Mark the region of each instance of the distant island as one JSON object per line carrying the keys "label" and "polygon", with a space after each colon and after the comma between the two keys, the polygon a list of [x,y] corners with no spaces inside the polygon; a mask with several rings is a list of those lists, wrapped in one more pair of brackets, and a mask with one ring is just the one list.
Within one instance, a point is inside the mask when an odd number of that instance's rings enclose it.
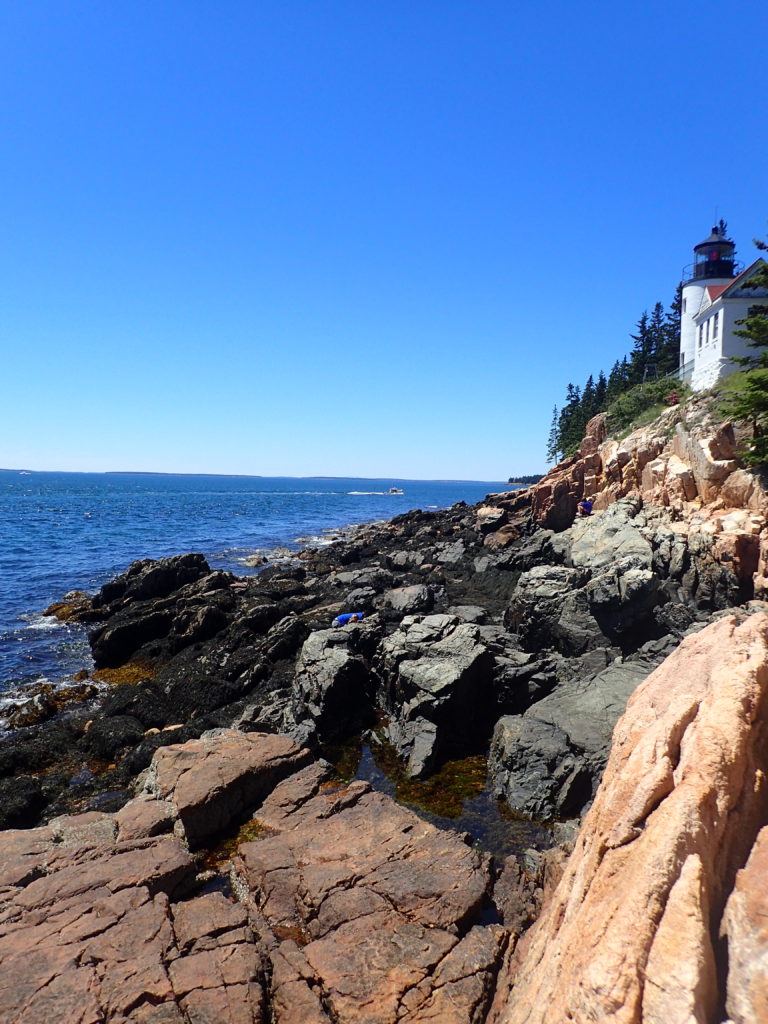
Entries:
{"label": "distant island", "polygon": [[522,475],[511,477],[506,481],[510,484],[532,485],[538,483],[542,478],[544,474],[534,474],[532,475]]}

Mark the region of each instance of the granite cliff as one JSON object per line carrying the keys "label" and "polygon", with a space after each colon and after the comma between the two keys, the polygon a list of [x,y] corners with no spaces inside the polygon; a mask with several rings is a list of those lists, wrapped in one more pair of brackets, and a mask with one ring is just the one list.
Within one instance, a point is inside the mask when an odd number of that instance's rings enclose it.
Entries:
{"label": "granite cliff", "polygon": [[[604,416],[590,422],[581,451],[528,490],[489,496],[480,506],[406,514],[242,579],[211,570],[200,554],[137,563],[95,595],[71,595],[51,612],[88,624],[100,697],[64,709],[33,697],[17,712],[17,730],[0,747],[1,1001],[16,1022],[38,1021],[52,1008],[61,1021],[342,1021],[551,1022],[570,1020],[745,1022],[766,1019],[768,940],[760,872],[766,857],[765,717],[768,680],[768,616],[765,605],[768,499],[759,477],[739,467],[735,426],[714,422],[704,400],[696,400],[621,440],[607,438]],[[439,831],[362,781],[343,782],[324,757],[329,745],[363,734],[389,747],[408,777],[427,779],[446,762],[489,749],[489,784],[514,812],[544,821],[571,820],[552,834],[572,843],[496,863],[461,834]],[[334,615],[353,608],[366,612],[364,621],[332,629]],[[596,514],[574,521],[577,502],[594,495]]]}

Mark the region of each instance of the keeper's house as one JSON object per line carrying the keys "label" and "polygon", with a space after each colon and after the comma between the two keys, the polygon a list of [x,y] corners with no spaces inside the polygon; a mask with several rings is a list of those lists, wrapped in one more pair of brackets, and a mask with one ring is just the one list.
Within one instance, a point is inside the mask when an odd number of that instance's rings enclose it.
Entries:
{"label": "keeper's house", "polygon": [[749,280],[766,261],[758,259],[745,269],[735,261],[735,245],[725,234],[722,226],[713,228],[710,236],[694,247],[694,263],[683,270],[680,348],[680,379],[689,381],[694,392],[710,387],[719,379],[740,368],[733,357],[756,356],[756,351],[748,346],[747,340],[733,333],[740,328],[736,322],[750,315],[755,307],[768,312],[768,288],[749,288]]}

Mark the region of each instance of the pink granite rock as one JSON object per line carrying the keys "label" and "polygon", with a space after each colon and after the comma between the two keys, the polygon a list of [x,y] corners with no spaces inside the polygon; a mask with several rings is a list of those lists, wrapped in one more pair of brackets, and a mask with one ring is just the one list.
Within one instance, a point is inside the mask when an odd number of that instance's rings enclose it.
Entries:
{"label": "pink granite rock", "polygon": [[728,943],[728,968],[726,1010],[734,1024],[750,1024],[768,1019],[768,826],[761,830],[745,866],[737,875],[734,887],[727,904],[721,930]]}
{"label": "pink granite rock", "polygon": [[[50,1020],[62,1024],[142,1022],[153,1024],[215,1021],[219,1024],[259,1024],[263,1019],[265,998],[264,963],[245,911],[216,893],[172,904],[168,898],[195,877],[195,864],[178,839],[171,837],[129,842],[105,841],[103,828],[95,845],[73,840],[105,822],[80,818],[58,820],[54,826],[30,832],[24,845],[19,834],[0,834],[0,860],[17,868],[6,873],[6,881],[16,876],[0,893],[0,1004],[4,1019],[19,1024],[37,1024]],[[69,844],[62,844],[61,834],[69,835]],[[7,848],[12,855],[8,862],[3,856]],[[36,865],[30,872],[26,860]]]}
{"label": "pink granite rock", "polygon": [[178,745],[163,747],[156,752],[146,777],[145,790],[147,794],[169,802],[182,825],[188,842],[194,847],[229,826],[231,822],[257,806],[276,784],[308,763],[312,758],[310,752],[300,748],[287,736],[241,733],[231,729],[218,734]]}
{"label": "pink granite rock", "polygon": [[[273,934],[272,963],[279,966],[273,1000],[274,1019],[281,1024],[295,1021],[287,992],[305,1006],[308,1020],[324,1021],[326,1012],[336,1024],[394,1024],[406,1014],[408,1022],[439,1020],[450,1004],[455,1021],[472,1022],[482,1020],[507,932],[480,929],[467,948],[459,939],[464,927],[478,916],[490,883],[487,858],[468,847],[458,837],[441,832],[361,782],[348,787],[325,783],[315,771],[308,769],[275,789],[256,817],[269,830],[264,839],[242,845],[234,861],[242,889],[249,892],[259,919]],[[463,975],[458,963],[474,962],[473,971]],[[457,946],[463,946],[460,958],[452,962],[448,957]]]}
{"label": "pink granite rock", "polygon": [[[768,659],[768,615],[761,612],[743,620],[727,616],[689,639],[637,688],[614,732],[611,756],[593,807],[588,813],[562,879],[535,926],[522,939],[507,964],[489,1020],[495,1024],[613,1021],[619,1024],[673,1024],[715,1022],[719,999],[716,964],[719,922],[737,868],[744,863],[758,831],[768,819]],[[744,869],[725,924],[727,934],[733,933],[737,959],[747,954],[756,967],[766,955],[765,931],[758,925],[764,886],[758,879],[764,852],[757,847],[752,869]],[[734,962],[728,990],[740,988],[746,971]],[[765,995],[758,980],[754,999]]]}

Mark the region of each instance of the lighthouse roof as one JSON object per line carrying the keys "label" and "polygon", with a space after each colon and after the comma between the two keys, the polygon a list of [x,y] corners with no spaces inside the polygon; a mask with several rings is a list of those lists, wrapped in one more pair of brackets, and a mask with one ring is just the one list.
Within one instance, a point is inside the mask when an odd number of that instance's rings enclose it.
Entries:
{"label": "lighthouse roof", "polygon": [[702,248],[707,247],[713,244],[722,244],[724,243],[732,246],[735,244],[717,229],[716,225],[712,230],[712,233],[703,241],[694,247],[694,251],[697,251]]}

